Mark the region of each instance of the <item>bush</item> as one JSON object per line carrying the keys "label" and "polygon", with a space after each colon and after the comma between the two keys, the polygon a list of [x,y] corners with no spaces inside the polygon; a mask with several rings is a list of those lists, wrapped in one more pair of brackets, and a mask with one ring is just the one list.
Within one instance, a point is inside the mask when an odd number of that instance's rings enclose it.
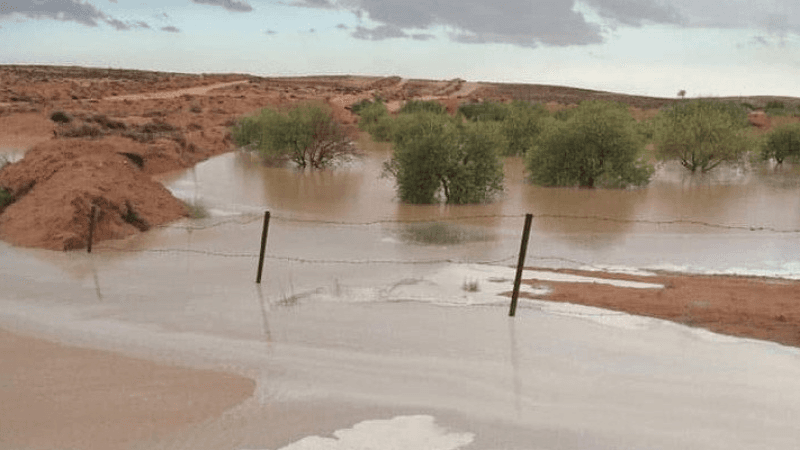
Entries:
{"label": "bush", "polygon": [[399,112],[401,114],[410,114],[422,112],[428,112],[438,114],[446,114],[447,112],[445,107],[436,101],[432,100],[427,101],[415,100],[410,100],[402,106]]}
{"label": "bush", "polygon": [[56,111],[52,113],[50,117],[51,121],[64,124],[68,123],[72,121],[72,117],[70,115],[63,111]]}
{"label": "bush", "polygon": [[4,188],[0,187],[0,213],[4,210],[6,206],[10,204],[12,200],[12,197],[10,193]]}
{"label": "bush", "polygon": [[502,103],[490,101],[486,101],[479,103],[474,103],[461,105],[457,113],[472,121],[503,121],[508,117],[510,108],[508,105]]}
{"label": "bush", "polygon": [[774,158],[779,165],[788,157],[795,157],[800,156],[800,124],[795,123],[778,127],[772,130],[767,136],[761,148],[761,155],[764,160],[768,160]]}
{"label": "bush", "polygon": [[393,122],[385,105],[381,101],[369,102],[367,99],[368,104],[361,103],[362,105],[358,109],[360,117],[359,122],[359,128],[363,131],[369,132],[373,140],[381,142],[387,142],[391,140],[393,127]]}
{"label": "bush", "polygon": [[659,113],[655,134],[656,156],[662,160],[678,160],[685,167],[693,172],[699,169],[704,173],[724,162],[738,162],[751,146],[750,141],[744,132],[749,126],[745,109],[734,104],[699,100],[689,102],[681,103]]}
{"label": "bush", "polygon": [[507,142],[507,146],[504,152],[505,155],[521,155],[527,153],[535,144],[538,137],[542,130],[544,120],[549,117],[548,111],[540,104],[530,104],[525,102],[515,101],[508,108],[508,114],[502,122],[501,128]]}
{"label": "bush", "polygon": [[258,116],[243,118],[232,130],[232,135],[237,145],[257,150],[266,158],[288,158],[301,167],[321,168],[331,163],[334,159],[343,155],[353,153],[352,143],[334,120],[330,111],[317,105],[305,104],[294,107],[285,113],[270,109],[263,109]]}
{"label": "bush", "polygon": [[488,201],[496,193],[502,190],[503,171],[497,148],[502,145],[496,132],[471,124],[463,124],[447,115],[429,112],[400,115],[396,120],[394,138],[394,156],[386,165],[386,171],[396,178],[399,197],[403,201],[411,203],[435,203],[438,193],[442,192],[447,203],[471,203]]}
{"label": "bush", "polygon": [[642,139],[626,106],[602,101],[582,102],[565,121],[551,119],[547,121],[537,144],[527,155],[526,164],[532,183],[546,186],[623,187],[642,185],[648,183],[653,171],[652,167],[640,160],[644,147]]}

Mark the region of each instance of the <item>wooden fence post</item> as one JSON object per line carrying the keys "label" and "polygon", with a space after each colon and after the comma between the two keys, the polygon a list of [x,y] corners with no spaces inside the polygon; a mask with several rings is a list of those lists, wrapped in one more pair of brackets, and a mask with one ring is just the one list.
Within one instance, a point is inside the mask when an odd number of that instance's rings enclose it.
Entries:
{"label": "wooden fence post", "polygon": [[269,224],[270,218],[270,212],[266,211],[264,216],[262,233],[261,240],[260,253],[256,281],[257,285],[261,283],[262,274],[265,255],[265,251],[268,233]]}
{"label": "wooden fence post", "polygon": [[87,253],[91,253],[92,249],[93,238],[96,219],[96,214],[97,210],[95,205],[92,205],[90,212],[90,220],[88,234]]}
{"label": "wooden fence post", "polygon": [[525,261],[529,238],[531,224],[532,222],[532,214],[526,214],[525,222],[519,256],[513,290],[511,303],[509,312],[509,316],[513,317],[515,315],[517,304],[522,275],[522,272]]}

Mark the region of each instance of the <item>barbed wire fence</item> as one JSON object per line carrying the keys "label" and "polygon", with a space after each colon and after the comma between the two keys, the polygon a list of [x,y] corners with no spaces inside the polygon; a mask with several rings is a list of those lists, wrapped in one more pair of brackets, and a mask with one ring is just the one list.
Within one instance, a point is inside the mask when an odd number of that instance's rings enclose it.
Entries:
{"label": "barbed wire fence", "polygon": [[[556,255],[525,254],[528,247],[527,237],[532,219],[612,222],[624,224],[641,224],[655,226],[690,226],[730,231],[739,231],[752,233],[800,234],[800,229],[782,229],[771,226],[744,224],[723,224],[691,219],[631,219],[594,215],[548,214],[484,214],[400,219],[391,218],[362,221],[327,220],[279,215],[244,213],[223,218],[194,219],[188,222],[161,225],[153,228],[177,230],[198,231],[234,225],[247,226],[264,220],[261,252],[235,252],[186,248],[163,248],[127,249],[111,244],[102,245],[103,252],[167,254],[196,254],[213,257],[259,259],[257,281],[259,284],[264,260],[281,261],[290,263],[309,264],[370,265],[426,265],[449,264],[500,265],[512,266],[513,261],[518,258],[516,276],[509,315],[513,317],[519,290],[519,281],[523,267],[532,261],[560,263],[576,267],[601,270],[605,268],[592,263]],[[312,258],[266,253],[266,235],[270,220],[281,223],[341,227],[370,227],[392,225],[434,224],[488,220],[526,220],[520,251],[505,256],[489,259],[461,259],[448,257],[419,259],[398,259]],[[91,249],[90,241],[86,248]]]}
{"label": "barbed wire fence", "polygon": [[[691,219],[667,219],[663,220],[643,219],[631,219],[594,215],[548,214],[535,214],[534,219],[576,220],[659,226],[696,226],[706,228],[732,231],[762,232],[784,234],[800,234],[800,229],[782,229],[770,226],[743,224],[723,224]],[[363,221],[347,221],[304,218],[280,215],[271,215],[271,221],[275,222],[344,227],[367,227],[399,224],[429,224],[498,219],[525,219],[525,214],[479,214],[472,215],[414,218],[405,219],[391,218]],[[404,265],[419,264],[467,263],[488,265],[505,263],[511,261],[516,257],[516,253],[504,257],[485,260],[461,260],[453,258],[439,258],[414,260],[392,259],[343,259],[305,258],[285,255],[265,254],[264,259],[309,264],[399,264]],[[242,213],[236,216],[218,219],[195,219],[188,223],[158,225],[152,228],[193,231],[200,231],[233,225],[246,226],[263,220],[262,214]],[[184,253],[229,258],[259,258],[259,252],[233,252],[184,248],[127,249],[107,243],[101,250],[108,252],[177,254]],[[552,261],[588,267],[596,267],[591,263],[554,255],[531,254],[527,256],[527,260]]]}

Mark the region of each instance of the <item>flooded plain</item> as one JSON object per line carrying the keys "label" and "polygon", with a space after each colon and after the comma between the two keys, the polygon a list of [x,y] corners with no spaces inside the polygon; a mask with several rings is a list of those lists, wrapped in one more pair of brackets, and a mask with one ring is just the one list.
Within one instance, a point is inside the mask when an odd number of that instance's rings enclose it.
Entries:
{"label": "flooded plain", "polygon": [[[509,290],[525,213],[535,214],[527,262],[531,266],[632,270],[663,269],[704,273],[740,273],[800,278],[800,171],[793,166],[721,170],[708,176],[691,176],[672,164],[660,168],[648,188],[621,191],[541,188],[525,183],[522,160],[507,160],[505,195],[488,206],[406,205],[396,202],[392,180],[379,177],[390,148],[361,141],[364,156],[327,172],[303,172],[266,166],[247,153],[228,153],[161,179],[175,195],[196,205],[206,217],[181,221],[125,240],[99,243],[92,254],[16,248],[0,242],[0,327],[47,337],[74,345],[113,350],[156,361],[227,370],[257,380],[256,395],[222,417],[142,448],[249,449],[345,448],[368,444],[376,448],[574,449],[791,448],[800,438],[800,351],[768,342],[727,337],[659,320],[582,307],[552,308],[534,300],[524,301],[514,321],[506,316],[507,299],[495,294]],[[263,282],[254,284],[263,211],[272,212]]]}

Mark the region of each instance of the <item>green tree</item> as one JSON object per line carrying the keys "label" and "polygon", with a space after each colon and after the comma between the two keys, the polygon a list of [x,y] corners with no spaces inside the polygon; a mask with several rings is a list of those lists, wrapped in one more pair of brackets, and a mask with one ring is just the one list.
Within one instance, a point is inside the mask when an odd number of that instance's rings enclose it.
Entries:
{"label": "green tree", "polygon": [[434,100],[422,101],[424,100],[409,100],[401,108],[399,112],[401,114],[411,114],[421,112],[429,112],[439,114],[446,114],[447,112],[446,108],[441,104]]}
{"label": "green tree", "polygon": [[366,104],[361,103],[362,106],[358,107],[359,123],[359,128],[363,131],[368,132],[371,136],[373,140],[381,142],[386,142],[391,140],[393,125],[393,121],[389,114],[385,104],[381,101],[377,100]]}
{"label": "green tree", "polygon": [[619,187],[642,185],[648,182],[653,171],[652,167],[641,160],[641,155],[644,149],[643,141],[626,106],[602,101],[582,102],[565,120],[549,119],[546,123],[537,144],[526,156],[526,164],[532,183],[548,186],[576,186],[592,188],[596,186]]}
{"label": "green tree", "polygon": [[748,127],[747,114],[743,107],[727,103],[699,100],[674,104],[671,108],[659,113],[654,139],[656,147],[656,156],[662,160],[678,160],[686,168],[694,172],[699,169],[703,174],[724,162],[734,162],[740,160],[752,144],[745,132]]}
{"label": "green tree", "polygon": [[764,160],[768,160],[774,158],[779,165],[788,157],[795,157],[800,156],[800,124],[794,123],[778,127],[772,130],[767,136],[763,143],[761,150],[761,155]]}
{"label": "green tree", "polygon": [[473,103],[468,103],[460,106],[458,110],[458,114],[463,116],[470,121],[503,121],[509,116],[509,105],[493,101],[483,101],[485,102]]}
{"label": "green tree", "polygon": [[439,192],[443,193],[446,202],[459,204],[489,201],[495,193],[502,190],[503,171],[497,148],[502,146],[502,139],[496,128],[482,126],[478,124],[464,124],[446,115],[430,112],[419,112],[412,114],[402,114],[396,120],[393,142],[394,146],[394,156],[386,165],[386,171],[396,178],[399,199],[411,203],[435,203]]}
{"label": "green tree", "polygon": [[549,117],[548,111],[540,104],[532,104],[520,101],[516,101],[508,106],[508,114],[501,123],[502,131],[508,144],[504,154],[507,155],[522,155],[527,153],[535,144],[542,130],[545,119]]}
{"label": "green tree", "polygon": [[353,153],[353,146],[339,125],[333,120],[331,112],[318,105],[304,104],[295,107],[284,113],[268,108],[263,109],[258,116],[242,118],[232,129],[232,135],[237,145],[259,151],[263,156],[273,159],[289,159],[301,167],[321,168],[331,163],[334,159],[343,155]]}

